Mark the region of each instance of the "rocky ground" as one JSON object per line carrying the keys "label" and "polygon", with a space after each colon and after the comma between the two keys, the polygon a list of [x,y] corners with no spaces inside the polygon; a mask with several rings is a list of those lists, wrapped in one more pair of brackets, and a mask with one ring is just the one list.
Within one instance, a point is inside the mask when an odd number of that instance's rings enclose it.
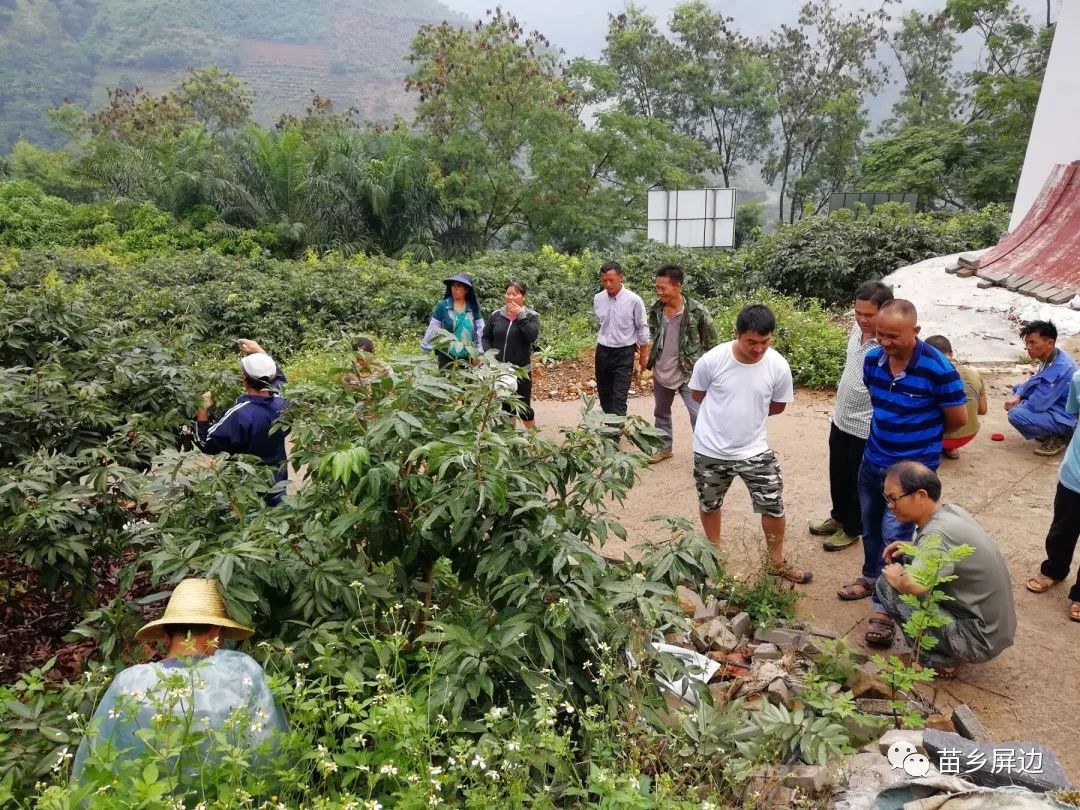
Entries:
{"label": "rocky ground", "polygon": [[[945,461],[942,468],[946,497],[970,510],[998,542],[1011,572],[1019,626],[1014,646],[988,664],[960,669],[956,681],[938,681],[931,698],[946,711],[960,703],[971,706],[996,740],[1040,740],[1056,752],[1070,777],[1080,782],[1080,750],[1075,744],[1071,724],[1061,720],[1080,714],[1080,625],[1067,619],[1067,589],[1061,586],[1038,596],[1024,590],[1024,581],[1039,570],[1060,459],[1042,459],[1008,426],[1001,404],[1015,375],[988,377],[991,411],[979,436],[956,461]],[[862,558],[860,546],[828,554],[806,530],[808,521],[827,514],[826,454],[831,395],[800,391],[795,404],[784,414],[770,420],[769,436],[783,466],[788,519],[788,556],[795,564],[815,571],[814,583],[801,588],[800,616],[808,622],[847,637],[856,646],[862,646],[868,603],[838,601],[836,589],[858,576]],[[696,519],[696,499],[691,472],[690,430],[685,410],[675,403],[675,457],[647,470],[624,505],[615,505],[614,512],[629,530],[630,544],[610,545],[604,550],[617,555],[643,542],[661,542],[660,529],[647,518],[660,512]],[[757,566],[763,551],[759,525],[745,489],[736,483],[725,506],[724,537],[731,568],[748,570]],[[548,431],[577,422],[580,404],[573,401],[542,401],[537,404],[538,425]],[[632,398],[630,413],[651,419],[652,397]],[[1007,434],[1006,442],[991,442],[988,436],[997,431]]]}

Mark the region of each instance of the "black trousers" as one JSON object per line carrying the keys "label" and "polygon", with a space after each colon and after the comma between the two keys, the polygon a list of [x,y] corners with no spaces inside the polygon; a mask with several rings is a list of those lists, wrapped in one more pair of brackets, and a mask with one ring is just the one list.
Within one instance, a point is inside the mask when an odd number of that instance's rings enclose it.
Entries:
{"label": "black trousers", "polygon": [[858,476],[867,440],[848,434],[832,424],[829,436],[829,475],[832,506],[831,517],[838,522],[849,537],[857,537],[862,535],[862,514],[858,489]]}
{"label": "black trousers", "polygon": [[[1041,565],[1041,574],[1056,581],[1062,581],[1068,578],[1076,545],[1080,534],[1080,495],[1058,482],[1054,503],[1053,519],[1045,543],[1047,558]],[[1070,590],[1069,600],[1080,602],[1080,571],[1077,580]]]}
{"label": "black trousers", "polygon": [[627,398],[632,376],[637,347],[633,345],[624,347],[614,348],[597,345],[595,356],[595,376],[599,401],[603,413],[625,416],[627,412]]}

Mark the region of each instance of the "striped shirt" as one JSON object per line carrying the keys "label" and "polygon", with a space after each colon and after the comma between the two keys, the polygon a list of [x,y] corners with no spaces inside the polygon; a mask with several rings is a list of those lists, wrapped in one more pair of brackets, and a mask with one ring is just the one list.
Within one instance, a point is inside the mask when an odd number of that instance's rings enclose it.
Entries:
{"label": "striped shirt", "polygon": [[936,349],[917,338],[911,359],[906,369],[894,377],[890,369],[888,357],[880,346],[867,353],[864,362],[864,382],[870,394],[873,409],[870,432],[864,456],[866,462],[879,467],[886,467],[903,460],[916,460],[933,469],[939,467],[944,429],[943,408],[966,405],[966,397],[962,381],[950,362]]}
{"label": "striped shirt", "polygon": [[844,369],[836,391],[835,408],[831,421],[837,428],[845,433],[865,440],[869,436],[872,409],[870,396],[863,381],[864,358],[869,350],[880,344],[872,337],[863,342],[861,327],[856,322],[849,336]]}

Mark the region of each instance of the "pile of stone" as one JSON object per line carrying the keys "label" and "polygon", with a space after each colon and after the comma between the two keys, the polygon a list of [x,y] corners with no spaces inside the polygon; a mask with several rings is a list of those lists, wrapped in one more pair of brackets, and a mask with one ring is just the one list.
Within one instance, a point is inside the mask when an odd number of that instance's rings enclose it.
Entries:
{"label": "pile of stone", "polygon": [[[763,806],[792,806],[798,795],[839,796],[834,807],[850,810],[878,808],[877,797],[884,791],[893,791],[904,800],[889,807],[931,796],[977,794],[981,791],[1010,791],[1004,804],[985,806],[1048,807],[1059,806],[1034,794],[1073,789],[1054,753],[1035,742],[994,742],[971,709],[961,704],[947,718],[919,694],[898,695],[883,679],[877,666],[857,651],[851,655],[857,667],[844,685],[832,684],[827,688],[835,694],[850,690],[859,711],[844,722],[849,738],[859,752],[843,761],[819,765],[773,766],[756,777],[752,786]],[[666,639],[669,643],[698,654],[715,663],[706,668],[708,687],[716,706],[740,697],[748,709],[760,708],[767,701],[793,709],[800,707],[807,674],[833,634],[798,622],[764,629],[756,628],[747,613],[721,599],[702,600],[693,590],[680,586],[677,595],[683,612],[691,619],[690,632]],[[906,710],[923,716],[926,729],[918,731],[886,730],[894,725],[895,701],[906,700]]]}

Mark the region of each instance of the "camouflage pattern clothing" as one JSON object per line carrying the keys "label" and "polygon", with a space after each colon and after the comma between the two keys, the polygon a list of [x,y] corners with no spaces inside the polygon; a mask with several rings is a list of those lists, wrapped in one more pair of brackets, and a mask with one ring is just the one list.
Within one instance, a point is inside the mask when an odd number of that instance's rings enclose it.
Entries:
{"label": "camouflage pattern clothing", "polygon": [[[718,336],[708,310],[699,302],[684,295],[684,306],[679,335],[679,367],[687,380],[691,376],[695,363],[704,353],[718,344]],[[664,303],[658,300],[653,304],[648,313],[648,327],[653,342],[645,368],[652,370],[663,348],[664,338]]]}
{"label": "camouflage pattern clothing", "polygon": [[698,453],[694,453],[694,475],[701,511],[707,513],[715,512],[721,507],[727,492],[736,476],[742,478],[751,496],[754,512],[773,517],[783,517],[784,505],[782,500],[783,484],[782,475],[774,452],[770,450],[745,460],[720,460]]}

